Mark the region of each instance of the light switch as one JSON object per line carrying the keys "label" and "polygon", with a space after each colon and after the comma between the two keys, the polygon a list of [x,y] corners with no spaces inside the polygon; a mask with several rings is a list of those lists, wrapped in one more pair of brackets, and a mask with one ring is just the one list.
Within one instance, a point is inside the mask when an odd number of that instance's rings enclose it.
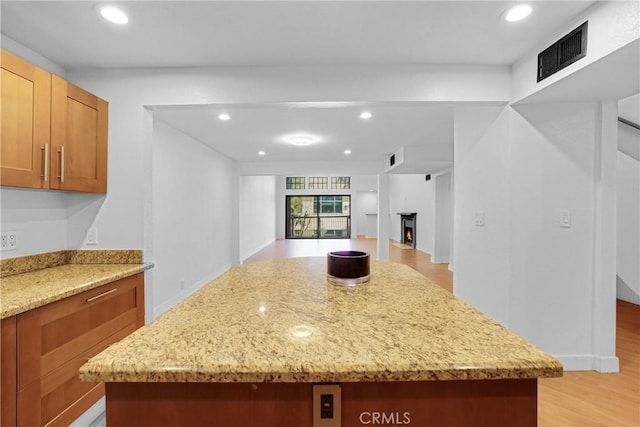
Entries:
{"label": "light switch", "polygon": [[86,244],[89,245],[97,245],[98,243],[98,231],[97,227],[90,227],[87,233],[86,240]]}
{"label": "light switch", "polygon": [[567,210],[561,210],[560,213],[560,227],[565,228],[569,228],[571,227],[571,223],[570,212]]}

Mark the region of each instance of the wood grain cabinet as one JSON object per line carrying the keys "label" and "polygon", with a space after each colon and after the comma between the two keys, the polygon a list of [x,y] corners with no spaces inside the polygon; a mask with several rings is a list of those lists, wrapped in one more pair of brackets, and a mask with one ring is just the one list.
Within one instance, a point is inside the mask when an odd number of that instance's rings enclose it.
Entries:
{"label": "wood grain cabinet", "polygon": [[[79,381],[78,370],[86,361],[113,343],[125,337],[144,324],[144,293],[143,274],[140,273],[41,307],[2,321],[2,426],[67,426],[104,395],[104,385],[100,383],[87,383]],[[11,363],[15,364],[11,370]]]}
{"label": "wood grain cabinet", "polygon": [[1,50],[1,83],[1,134],[0,181],[1,185],[34,188],[49,188],[49,177],[45,173],[49,159],[44,157],[49,154],[48,150],[50,142],[51,74],[3,50]]}
{"label": "wood grain cabinet", "polygon": [[1,130],[0,185],[7,186],[99,193],[106,192],[107,174],[108,103],[98,97],[7,52],[2,49],[1,76],[1,101],[2,115]]}

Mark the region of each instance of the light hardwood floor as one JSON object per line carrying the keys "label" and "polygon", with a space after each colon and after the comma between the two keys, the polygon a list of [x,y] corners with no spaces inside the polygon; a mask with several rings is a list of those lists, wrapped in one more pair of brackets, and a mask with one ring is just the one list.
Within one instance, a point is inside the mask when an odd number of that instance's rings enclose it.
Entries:
{"label": "light hardwood floor", "polygon": [[[591,426],[614,427],[640,427],[640,307],[623,301],[617,301],[617,355],[620,361],[620,374],[600,374],[596,372],[566,372],[562,378],[544,379],[539,381],[538,423],[540,427],[586,427]],[[377,241],[373,239],[360,238],[351,240],[278,240],[244,262],[249,262],[272,259],[303,256],[325,256],[327,252],[335,250],[360,250],[368,252],[375,258]],[[432,264],[428,254],[412,249],[403,249],[391,243],[389,249],[390,260],[406,264],[420,272],[437,284],[450,291],[453,289],[453,273],[449,271],[447,264]]]}

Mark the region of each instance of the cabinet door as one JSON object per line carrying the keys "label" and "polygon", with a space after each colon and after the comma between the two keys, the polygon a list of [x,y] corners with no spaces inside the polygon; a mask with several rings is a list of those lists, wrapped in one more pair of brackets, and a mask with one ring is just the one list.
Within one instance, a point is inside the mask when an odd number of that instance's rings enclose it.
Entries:
{"label": "cabinet door", "polygon": [[4,427],[16,427],[16,403],[17,381],[16,368],[17,364],[16,359],[16,317],[14,316],[0,320],[0,425]]}
{"label": "cabinet door", "polygon": [[0,178],[0,185],[33,188],[49,188],[47,156],[50,146],[50,118],[51,74],[3,50],[1,50],[1,99]]}
{"label": "cabinet door", "polygon": [[101,193],[106,192],[107,181],[107,143],[108,121],[108,103],[94,95],[54,75],[52,79],[51,120],[51,188],[74,191]]}

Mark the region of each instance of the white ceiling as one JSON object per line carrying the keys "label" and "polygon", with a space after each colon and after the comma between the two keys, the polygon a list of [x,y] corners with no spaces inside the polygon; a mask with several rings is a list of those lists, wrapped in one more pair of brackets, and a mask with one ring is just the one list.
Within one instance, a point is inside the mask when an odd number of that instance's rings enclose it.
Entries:
{"label": "white ceiling", "polygon": [[[129,15],[130,23],[122,27],[103,21],[98,14],[93,1],[13,1],[1,0],[1,32],[66,69],[85,67],[159,67],[405,64],[484,64],[509,65],[595,2],[591,1],[533,1],[534,13],[526,20],[518,24],[504,22],[501,15],[514,1],[201,1],[131,1],[119,2]],[[232,158],[244,161],[256,160],[257,150],[266,150],[265,161],[383,161],[387,155],[406,145],[452,145],[452,106],[414,105],[357,105],[316,105],[276,106],[272,105],[216,106],[155,111],[157,117]],[[283,144],[280,136],[301,130],[322,136],[322,143],[303,149]],[[363,109],[371,109],[376,115],[366,123],[357,117]],[[215,117],[224,109],[233,117],[229,122],[221,122]],[[348,148],[354,153],[347,158],[342,152]]]}
{"label": "white ceiling", "polygon": [[[256,152],[263,149],[266,153],[263,160],[280,162],[287,161],[312,161],[328,162],[357,160],[380,162],[389,154],[406,145],[423,145],[453,147],[453,108],[426,104],[412,105],[382,104],[372,105],[358,104],[340,105],[315,103],[311,105],[253,105],[226,107],[222,106],[207,108],[155,111],[154,116],[211,146],[230,157],[242,161],[256,161],[259,157]],[[287,135],[312,134],[320,139],[311,146],[299,147],[293,146],[284,140]],[[360,113],[366,109],[372,111],[374,115],[370,120],[360,119]],[[221,112],[229,113],[232,118],[228,121],[219,121],[218,116]],[[353,151],[350,155],[343,154],[346,149]]]}
{"label": "white ceiling", "polygon": [[595,1],[534,1],[535,10],[527,20],[516,24],[504,22],[500,16],[515,2],[511,1],[191,1],[117,1],[128,13],[131,22],[124,27],[101,20],[92,1],[12,1],[2,0],[2,33],[26,45],[65,68],[80,67],[164,67],[219,66],[422,63],[491,64],[510,65],[544,36],[555,31]]}

